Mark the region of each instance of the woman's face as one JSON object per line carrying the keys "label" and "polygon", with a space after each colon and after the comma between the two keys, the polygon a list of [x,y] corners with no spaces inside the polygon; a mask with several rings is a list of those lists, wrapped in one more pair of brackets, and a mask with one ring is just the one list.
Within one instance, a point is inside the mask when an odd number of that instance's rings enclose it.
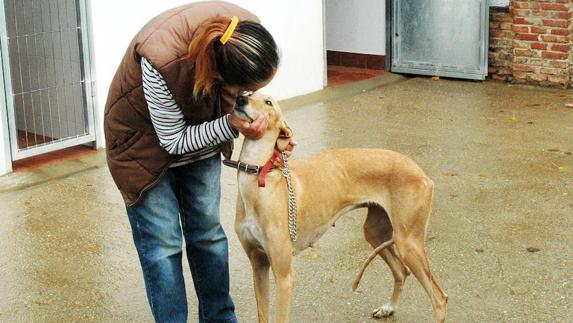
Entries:
{"label": "woman's face", "polygon": [[245,86],[244,85],[228,86],[226,87],[229,92],[235,97],[237,97],[240,93],[245,92],[255,92],[261,88],[262,88],[269,84],[275,76],[276,72],[275,72],[266,80],[262,82],[256,84]]}

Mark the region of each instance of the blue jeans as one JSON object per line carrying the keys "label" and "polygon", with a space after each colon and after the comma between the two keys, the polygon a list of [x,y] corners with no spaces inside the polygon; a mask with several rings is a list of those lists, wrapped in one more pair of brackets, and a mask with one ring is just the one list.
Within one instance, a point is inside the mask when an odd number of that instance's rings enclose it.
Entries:
{"label": "blue jeans", "polygon": [[220,188],[220,176],[221,170],[220,155],[186,165],[169,169],[157,185],[147,192],[144,200],[134,206],[126,208],[132,230],[133,237],[142,267],[148,300],[156,322],[187,322],[188,311],[185,286],[182,270],[182,242],[184,237],[187,256],[199,304],[199,321],[203,323],[218,322],[237,322],[234,312],[234,305],[229,293],[228,249],[227,238],[219,220]]}

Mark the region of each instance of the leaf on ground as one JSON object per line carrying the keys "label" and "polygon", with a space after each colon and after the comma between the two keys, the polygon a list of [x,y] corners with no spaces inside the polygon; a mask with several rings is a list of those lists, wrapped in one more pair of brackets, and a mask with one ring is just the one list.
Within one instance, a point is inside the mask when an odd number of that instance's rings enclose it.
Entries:
{"label": "leaf on ground", "polygon": [[304,259],[310,259],[310,260],[319,258],[320,256],[320,254],[314,252],[310,252],[312,253],[309,253],[303,256]]}
{"label": "leaf on ground", "polygon": [[540,250],[539,248],[533,247],[527,247],[526,250],[531,253],[539,252]]}

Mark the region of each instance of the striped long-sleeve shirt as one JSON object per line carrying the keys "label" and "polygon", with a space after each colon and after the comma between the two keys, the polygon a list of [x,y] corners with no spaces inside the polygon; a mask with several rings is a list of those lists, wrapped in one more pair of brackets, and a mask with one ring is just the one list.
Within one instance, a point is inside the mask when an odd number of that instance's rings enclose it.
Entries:
{"label": "striped long-sleeve shirt", "polygon": [[238,133],[229,124],[229,114],[212,121],[194,125],[189,124],[185,121],[182,109],[175,101],[163,78],[147,59],[142,58],[141,63],[144,94],[148,105],[152,122],[162,147],[171,154],[182,155],[171,167],[180,166],[216,155],[220,152],[220,144],[238,137]]}

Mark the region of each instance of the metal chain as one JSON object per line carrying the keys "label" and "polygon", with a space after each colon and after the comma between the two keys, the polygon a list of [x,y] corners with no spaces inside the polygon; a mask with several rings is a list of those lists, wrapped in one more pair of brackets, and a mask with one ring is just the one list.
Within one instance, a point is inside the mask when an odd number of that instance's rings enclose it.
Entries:
{"label": "metal chain", "polygon": [[287,155],[285,151],[283,151],[282,156],[284,167],[282,171],[283,176],[286,178],[288,190],[288,226],[290,237],[293,242],[297,240],[297,209],[296,200],[292,184],[291,175],[288,166],[288,160]]}

